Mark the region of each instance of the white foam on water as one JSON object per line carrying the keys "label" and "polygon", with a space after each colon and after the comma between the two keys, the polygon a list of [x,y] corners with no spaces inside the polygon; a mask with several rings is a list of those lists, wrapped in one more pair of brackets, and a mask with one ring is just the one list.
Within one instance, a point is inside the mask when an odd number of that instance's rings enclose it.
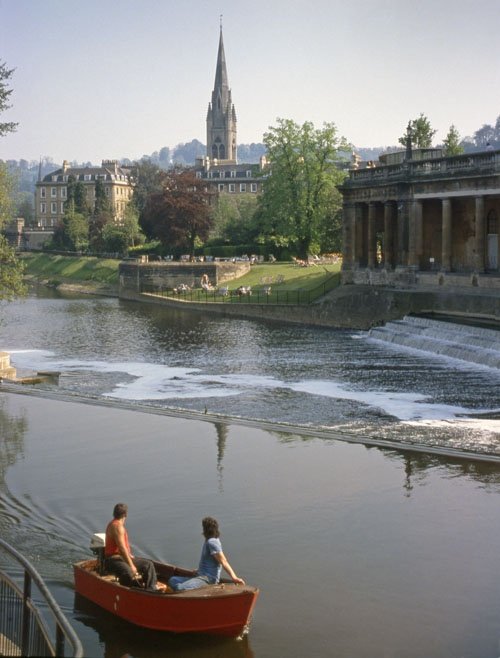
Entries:
{"label": "white foam on water", "polygon": [[53,353],[45,350],[11,350],[12,362],[14,366],[39,370],[56,370],[63,374],[72,371],[86,371],[100,373],[123,373],[134,380],[118,382],[112,390],[105,393],[105,397],[135,401],[237,396],[249,391],[268,389],[272,390],[283,389],[312,395],[355,402],[380,410],[404,422],[435,423],[453,420],[478,411],[454,405],[435,404],[422,394],[416,393],[352,389],[332,380],[307,380],[296,382],[286,382],[270,377],[248,374],[209,374],[195,368],[174,367],[163,364],[127,361],[113,362],[55,358]]}
{"label": "white foam on water", "polygon": [[349,389],[333,381],[317,380],[310,380],[297,383],[290,387],[294,390],[300,392],[357,402],[383,410],[384,412],[401,420],[430,419],[441,419],[454,418],[459,415],[470,413],[471,410],[457,406],[438,404],[431,403],[426,396],[416,393],[400,393],[389,391],[366,391]]}

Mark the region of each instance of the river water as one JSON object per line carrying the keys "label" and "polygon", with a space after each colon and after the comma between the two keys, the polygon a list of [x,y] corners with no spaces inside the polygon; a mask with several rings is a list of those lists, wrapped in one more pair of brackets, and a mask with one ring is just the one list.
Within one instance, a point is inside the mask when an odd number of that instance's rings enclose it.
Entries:
{"label": "river water", "polygon": [[[325,330],[207,317],[110,299],[70,298],[47,294],[1,306],[0,343],[19,371],[60,370],[59,392],[114,400],[129,408],[106,407],[0,392],[0,534],[33,561],[73,623],[88,656],[284,657],[500,657],[500,571],[498,567],[500,466],[401,451],[370,448],[288,430],[287,424],[329,428],[357,435],[498,453],[500,393],[498,370],[385,344],[361,332]],[[90,534],[104,529],[116,501],[129,503],[128,531],[137,553],[189,566],[197,565],[201,543],[200,519],[209,513],[220,519],[224,549],[238,574],[262,588],[249,637],[242,642],[151,634],[127,626],[73,596],[71,562],[87,557]],[[281,432],[216,421],[217,414],[283,423]],[[207,413],[208,421],[138,411],[137,405],[159,411],[170,408]]]}

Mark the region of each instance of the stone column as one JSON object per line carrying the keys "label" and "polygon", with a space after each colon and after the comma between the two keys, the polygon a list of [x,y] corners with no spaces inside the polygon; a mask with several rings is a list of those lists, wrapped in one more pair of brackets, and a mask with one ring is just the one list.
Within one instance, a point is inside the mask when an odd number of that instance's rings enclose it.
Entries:
{"label": "stone column", "polygon": [[408,242],[408,229],[407,206],[406,202],[399,200],[397,208],[397,224],[398,228],[397,241],[397,261],[396,265],[404,266],[408,265],[407,259],[408,253],[407,254]]}
{"label": "stone column", "polygon": [[415,201],[415,232],[416,234],[415,239],[416,249],[417,263],[420,268],[424,250],[423,249],[423,205],[422,201]]}
{"label": "stone column", "polygon": [[475,265],[477,272],[485,272],[485,224],[484,201],[484,197],[480,196],[475,198]]}
{"label": "stone column", "polygon": [[384,205],[384,267],[387,269],[392,269],[394,262],[394,233],[393,229],[394,207],[394,202],[386,202]]}
{"label": "stone column", "polygon": [[374,269],[376,262],[376,229],[375,231],[376,223],[376,206],[374,202],[370,202],[368,208],[368,237],[367,235],[368,243],[368,269]]}
{"label": "stone column", "polygon": [[410,203],[409,211],[408,234],[408,265],[411,267],[415,267],[417,263],[416,250],[416,242],[415,219],[415,203],[414,201]]}
{"label": "stone column", "polygon": [[442,199],[442,257],[441,270],[445,272],[451,271],[451,203],[451,199]]}
{"label": "stone column", "polygon": [[349,270],[354,268],[355,260],[355,204],[348,202],[343,204],[343,257],[342,270]]}

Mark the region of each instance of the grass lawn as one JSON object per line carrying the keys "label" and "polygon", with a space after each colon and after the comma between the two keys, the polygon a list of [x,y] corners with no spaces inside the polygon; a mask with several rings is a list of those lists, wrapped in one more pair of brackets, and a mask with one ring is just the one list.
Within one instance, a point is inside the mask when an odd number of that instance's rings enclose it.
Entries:
{"label": "grass lawn", "polygon": [[[202,302],[236,303],[307,304],[312,302],[338,286],[340,282],[340,275],[341,263],[315,265],[307,267],[300,267],[293,263],[272,263],[256,264],[252,266],[250,272],[240,277],[219,285],[218,289],[206,292],[200,288],[176,295],[171,291],[165,291],[164,294],[170,297],[179,297],[185,301]],[[238,295],[234,292],[240,287],[251,288],[251,295]],[[226,293],[221,292],[227,287]]]}
{"label": "grass lawn", "polygon": [[[200,289],[191,291],[188,295],[182,295],[183,300],[241,303],[247,302],[260,303],[309,303],[339,285],[341,264],[320,264],[302,268],[290,262],[258,263],[252,266],[248,273],[225,284],[230,292],[226,297],[215,291],[207,294]],[[53,284],[65,283],[92,282],[113,285],[118,283],[118,274],[119,260],[77,256],[64,256],[41,253],[23,254],[22,260],[27,274],[39,279],[47,280]],[[252,288],[252,296],[240,297],[230,293],[241,286]]]}
{"label": "grass lawn", "polygon": [[330,279],[334,274],[338,274],[340,279],[340,263],[330,264],[322,264],[306,267],[300,267],[292,263],[285,262],[281,263],[259,263],[252,265],[250,272],[228,283],[228,288],[232,290],[242,286],[249,286],[256,290],[261,289],[270,285],[271,289],[288,290],[298,290],[309,291],[323,284],[326,279]]}
{"label": "grass lawn", "polygon": [[38,254],[24,254],[21,261],[25,264],[26,274],[56,282],[67,281],[76,282],[86,282],[90,281],[107,284],[116,284],[118,280],[118,270],[119,260],[90,257],[77,257],[53,255],[42,253]]}

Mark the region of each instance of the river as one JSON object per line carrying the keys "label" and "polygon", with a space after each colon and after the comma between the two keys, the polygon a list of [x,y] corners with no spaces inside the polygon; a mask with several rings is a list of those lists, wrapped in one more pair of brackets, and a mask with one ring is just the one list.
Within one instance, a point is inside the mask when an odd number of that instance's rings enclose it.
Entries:
{"label": "river", "polygon": [[[1,306],[0,342],[19,371],[60,370],[59,393],[97,397],[129,408],[117,408],[0,392],[0,531],[5,538],[34,562],[81,637],[87,656],[286,657],[412,658],[419,656],[483,658],[500,656],[500,575],[498,570],[500,465],[356,445],[310,435],[305,429],[319,427],[352,434],[497,452],[500,434],[496,415],[500,406],[499,373],[493,369],[387,345],[361,332],[327,330],[208,317],[111,299],[71,298],[49,293]],[[73,596],[71,562],[87,557],[90,534],[103,529],[119,499],[129,504],[128,531],[137,553],[195,567],[201,546],[201,518],[209,513],[220,520],[225,551],[238,574],[261,589],[250,634],[243,642],[152,634],[129,627]],[[225,415],[277,422],[275,431],[216,420]],[[158,412],[170,409],[206,414],[209,420],[143,412],[144,407]],[[304,432],[288,430],[288,424],[305,426]]]}

